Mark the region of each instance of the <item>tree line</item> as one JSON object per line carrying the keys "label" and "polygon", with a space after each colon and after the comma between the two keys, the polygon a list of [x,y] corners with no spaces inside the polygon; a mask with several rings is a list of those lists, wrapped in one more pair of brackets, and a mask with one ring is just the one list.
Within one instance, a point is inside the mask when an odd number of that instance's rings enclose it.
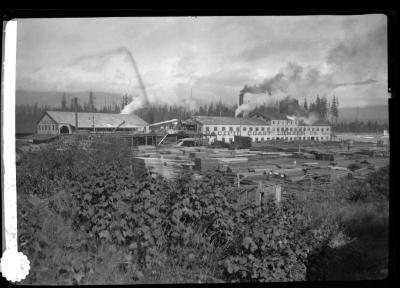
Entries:
{"label": "tree line", "polygon": [[[306,97],[301,105],[298,100],[288,96],[280,100],[273,104],[257,106],[248,113],[257,112],[268,114],[271,113],[279,113],[288,115],[307,116],[312,113],[322,120],[329,121],[333,127],[333,130],[339,132],[370,132],[381,131],[389,128],[387,123],[382,124],[375,121],[339,121],[339,98],[333,95],[329,102],[327,97],[317,95],[315,99],[309,103]],[[234,117],[238,105],[226,105],[220,101],[207,104],[200,105],[194,109],[177,105],[167,105],[151,104],[137,110],[135,113],[144,120],[149,123],[153,123],[177,118],[183,120],[187,119],[194,115]],[[74,101],[72,98],[69,104],[64,93],[58,107],[40,106],[38,104],[32,105],[20,105],[16,106],[16,120],[17,126],[29,126],[34,132],[36,123],[45,110],[67,111],[75,111]],[[132,97],[126,94],[121,96],[120,103],[116,103],[100,106],[96,105],[94,93],[90,92],[87,100],[82,104],[78,102],[77,111],[82,112],[120,113],[124,107],[132,101]]]}

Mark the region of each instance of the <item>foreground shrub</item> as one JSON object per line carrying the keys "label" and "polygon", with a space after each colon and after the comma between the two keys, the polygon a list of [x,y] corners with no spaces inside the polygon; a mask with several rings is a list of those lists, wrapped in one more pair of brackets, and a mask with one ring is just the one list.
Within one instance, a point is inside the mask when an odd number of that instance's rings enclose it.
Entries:
{"label": "foreground shrub", "polygon": [[[155,178],[145,175],[140,179],[134,178],[122,155],[85,154],[78,151],[60,151],[46,154],[48,158],[44,162],[52,162],[51,158],[68,159],[69,167],[62,161],[56,160],[51,169],[46,169],[43,165],[29,166],[39,182],[53,177],[50,188],[62,192],[61,196],[54,199],[48,196],[48,203],[42,208],[61,217],[81,237],[76,247],[84,255],[73,263],[74,271],[60,272],[65,279],[72,277],[78,284],[85,283],[94,269],[100,249],[108,249],[125,255],[118,268],[131,276],[125,279],[138,280],[156,271],[162,271],[167,264],[188,271],[209,271],[211,277],[233,282],[268,281],[296,281],[305,279],[307,258],[314,251],[325,244],[337,228],[334,223],[326,221],[310,221],[301,203],[294,197],[289,197],[277,205],[271,200],[263,207],[243,207],[239,201],[239,190],[224,172],[213,171],[204,174],[201,179],[195,180],[190,173],[183,174],[174,181],[168,181],[160,177]],[[20,230],[33,237],[31,243],[37,241],[36,235],[42,233],[43,218],[50,215],[32,214],[33,230],[24,225]],[[25,167],[20,172],[23,180],[19,182],[19,191],[29,191],[29,185],[36,185],[24,178],[31,171]],[[54,194],[49,188],[30,191],[41,197]],[[31,253],[50,253],[35,245]],[[62,244],[60,249],[65,252],[70,246]]]}
{"label": "foreground shrub", "polygon": [[387,201],[389,198],[389,166],[387,166],[369,174],[366,179],[360,180],[348,180],[341,183],[339,185],[336,189],[341,190],[342,195],[350,202],[378,202]]}

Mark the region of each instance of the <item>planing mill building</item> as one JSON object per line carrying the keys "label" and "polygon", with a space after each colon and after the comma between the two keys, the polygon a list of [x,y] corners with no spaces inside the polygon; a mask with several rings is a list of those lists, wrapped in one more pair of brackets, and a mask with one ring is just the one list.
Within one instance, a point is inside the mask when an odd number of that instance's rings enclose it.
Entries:
{"label": "planing mill building", "polygon": [[234,142],[234,136],[246,136],[251,138],[253,142],[264,142],[272,140],[303,140],[326,141],[331,140],[331,127],[329,123],[324,121],[318,121],[310,125],[306,124],[302,121],[298,120],[290,120],[284,115],[267,115],[259,113],[252,113],[249,118],[235,117],[199,116],[193,116],[185,121],[185,126],[189,127],[193,130],[204,135],[211,144],[214,140],[230,143]]}

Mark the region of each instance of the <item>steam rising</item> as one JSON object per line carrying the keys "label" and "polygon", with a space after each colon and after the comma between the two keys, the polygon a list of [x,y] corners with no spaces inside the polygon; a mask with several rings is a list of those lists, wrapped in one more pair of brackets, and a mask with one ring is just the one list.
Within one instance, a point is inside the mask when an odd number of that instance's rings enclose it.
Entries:
{"label": "steam rising", "polygon": [[308,125],[311,125],[318,121],[319,119],[318,115],[314,112],[309,112],[307,116],[297,116],[299,115],[286,116],[287,118],[288,119],[292,121],[298,120],[299,122],[303,122]]}
{"label": "steam rising", "polygon": [[[384,83],[388,80],[385,77],[387,69],[387,52],[386,48],[387,38],[386,24],[383,24],[363,35],[357,34],[357,21],[349,21],[344,24],[345,36],[343,39],[339,40],[329,49],[324,63],[319,66],[304,66],[298,63],[290,62],[280,71],[271,77],[265,79],[258,84],[254,85],[245,85],[239,94],[241,104],[235,112],[236,116],[241,114],[245,115],[259,103],[266,101],[266,97],[273,95],[279,97],[291,95],[298,99],[306,97],[314,97],[317,95],[324,95],[329,96],[337,92],[343,87],[351,87],[373,85],[377,83]],[[255,94],[247,102],[243,101],[245,96],[249,94]]]}
{"label": "steam rising", "polygon": [[123,94],[127,93],[133,96],[133,101],[126,106],[122,113],[127,114],[149,103],[148,96],[135,60],[130,51],[125,46],[91,55],[87,55],[76,58],[73,61],[37,71],[31,78],[30,82],[39,86],[46,90],[62,92],[67,91],[72,92],[93,91],[93,90],[106,92]]}
{"label": "steam rising", "polygon": [[[339,83],[334,82],[335,75],[332,73],[324,73],[319,69],[315,67],[303,67],[296,63],[288,63],[284,69],[272,77],[264,79],[260,84],[251,86],[245,85],[239,94],[239,99],[241,99],[243,104],[239,106],[235,112],[236,117],[241,114],[245,115],[257,106],[261,97],[264,102],[266,97],[274,95],[278,98],[281,98],[287,95],[294,95],[298,98],[301,98],[319,95],[330,95],[337,88],[345,86],[355,86],[368,85],[377,82],[375,79],[370,79],[359,81]],[[258,94],[259,97],[257,97],[254,102],[253,97],[247,102],[243,101],[245,94]]]}

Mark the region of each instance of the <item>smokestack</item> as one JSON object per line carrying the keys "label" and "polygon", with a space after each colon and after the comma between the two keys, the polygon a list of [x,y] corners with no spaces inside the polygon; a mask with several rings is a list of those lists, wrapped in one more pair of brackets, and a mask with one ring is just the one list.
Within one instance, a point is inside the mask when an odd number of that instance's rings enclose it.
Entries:
{"label": "smokestack", "polygon": [[78,106],[77,97],[74,98],[75,115],[75,124],[76,134],[78,131]]}
{"label": "smokestack", "polygon": [[239,99],[238,106],[241,106],[243,103],[244,94],[240,93],[239,95]]}

